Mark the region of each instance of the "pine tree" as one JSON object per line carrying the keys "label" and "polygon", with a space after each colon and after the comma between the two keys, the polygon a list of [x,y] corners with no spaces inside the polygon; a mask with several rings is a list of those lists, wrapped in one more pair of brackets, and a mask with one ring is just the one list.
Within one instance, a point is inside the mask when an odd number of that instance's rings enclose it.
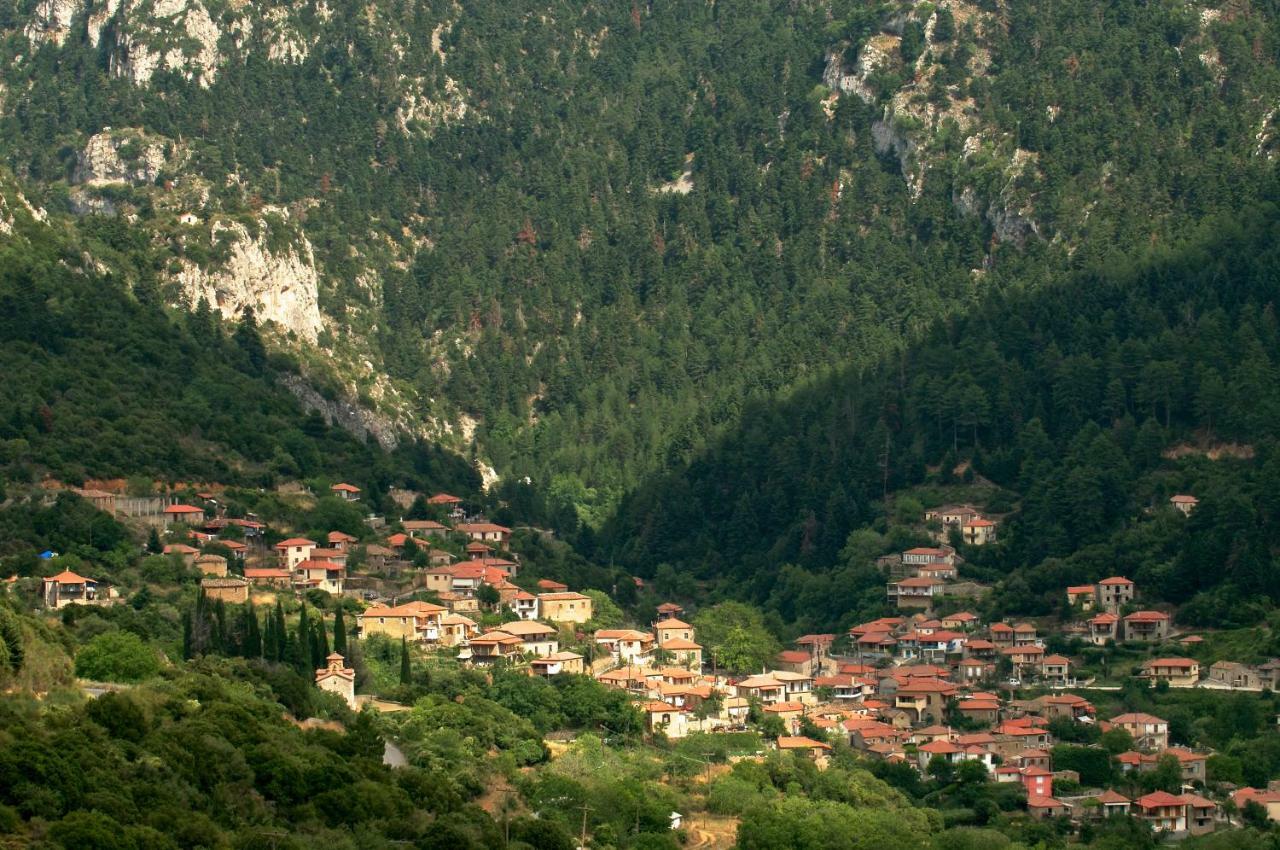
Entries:
{"label": "pine tree", "polygon": [[148,552],[152,554],[162,554],[164,548],[158,534],[157,529],[153,527],[150,531],[146,546]]}
{"label": "pine tree", "polygon": [[339,605],[336,610],[334,624],[333,647],[334,652],[341,654],[345,657],[347,654],[347,638],[344,620],[343,606]]}
{"label": "pine tree", "polygon": [[253,307],[245,307],[243,311],[241,321],[234,334],[234,340],[236,344],[246,356],[252,373],[259,374],[264,372],[267,360],[266,351],[259,332]]}
{"label": "pine tree", "polygon": [[401,656],[400,663],[400,684],[407,685],[411,683],[411,663],[406,639],[402,638]]}

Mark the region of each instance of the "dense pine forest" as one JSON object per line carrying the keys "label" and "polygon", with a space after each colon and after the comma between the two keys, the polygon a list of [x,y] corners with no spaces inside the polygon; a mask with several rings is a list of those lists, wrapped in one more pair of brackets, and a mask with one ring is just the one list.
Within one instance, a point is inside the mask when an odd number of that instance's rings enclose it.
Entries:
{"label": "dense pine forest", "polygon": [[[939,485],[981,475],[992,485],[994,505],[1021,500],[1005,544],[995,553],[973,551],[973,577],[1005,580],[995,603],[1021,613],[1047,613],[1063,586],[1097,580],[1119,566],[1171,602],[1192,602],[1183,615],[1204,625],[1254,619],[1280,599],[1274,548],[1278,504],[1270,490],[1280,471],[1275,422],[1280,409],[1276,356],[1280,343],[1276,314],[1279,217],[1273,200],[1231,217],[1214,217],[1183,243],[1108,260],[1047,288],[1019,288],[989,297],[979,309],[939,324],[914,344],[871,368],[844,369],[805,387],[783,404],[757,404],[744,411],[742,426],[695,461],[646,485],[625,501],[601,538],[602,553],[646,575],[677,573],[730,587],[774,608],[800,630],[839,625],[862,591],[878,589],[883,580],[870,561],[893,546],[897,491],[927,482]],[[1174,493],[1200,492],[1206,507],[1184,523],[1151,511]],[[860,541],[850,533],[873,524],[881,534]]]}
{"label": "dense pine forest", "polygon": [[[688,464],[753,405],[852,360],[866,364],[908,341],[939,316],[965,312],[1012,287],[1034,287],[1180,236],[1199,219],[1255,200],[1275,151],[1277,15],[1267,3],[1225,8],[1125,3],[1098,8],[1069,3],[871,4],[849,2],[604,4],[518,3],[303,4],[245,8],[190,2],[150,19],[147,6],[50,3],[7,9],[6,104],[0,136],[9,163],[53,214],[74,214],[124,281],[170,304],[198,305],[176,269],[222,269],[234,247],[236,223],[277,253],[305,242],[315,250],[324,327],[303,360],[365,402],[406,410],[453,442],[470,416],[479,453],[511,481],[526,478],[593,528],[646,475]],[[111,169],[85,155],[94,134],[114,138],[120,165]]]}

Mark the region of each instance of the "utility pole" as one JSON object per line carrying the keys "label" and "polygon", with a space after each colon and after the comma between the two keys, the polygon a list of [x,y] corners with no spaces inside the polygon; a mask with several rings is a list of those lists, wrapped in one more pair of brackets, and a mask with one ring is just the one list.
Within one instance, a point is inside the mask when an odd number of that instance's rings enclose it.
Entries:
{"label": "utility pole", "polygon": [[582,806],[582,820],[581,825],[580,850],[585,850],[586,846],[587,824],[587,816],[588,812],[592,807],[584,803]]}

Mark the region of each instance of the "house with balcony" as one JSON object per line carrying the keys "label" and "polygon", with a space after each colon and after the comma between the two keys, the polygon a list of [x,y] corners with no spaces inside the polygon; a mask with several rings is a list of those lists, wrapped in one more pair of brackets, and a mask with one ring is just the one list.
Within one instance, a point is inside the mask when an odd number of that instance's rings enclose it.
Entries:
{"label": "house with balcony", "polygon": [[547,657],[559,652],[558,634],[556,629],[548,625],[536,621],[522,620],[516,620],[500,625],[497,630],[519,637],[522,642],[522,649],[526,654],[538,657]]}
{"label": "house with balcony", "polygon": [[736,696],[758,699],[764,706],[786,702],[786,685],[770,674],[762,674],[746,678],[735,684]]}
{"label": "house with balcony", "polygon": [[1184,833],[1187,829],[1186,808],[1188,803],[1182,796],[1174,795],[1164,791],[1157,791],[1138,798],[1133,804],[1133,815],[1149,824],[1154,831],[1168,833]]}
{"label": "house with balcony", "polygon": [[1070,670],[1071,662],[1067,657],[1057,654],[1051,654],[1041,659],[1039,670],[1040,678],[1051,686],[1061,687],[1066,685],[1070,679]]}
{"label": "house with balcony", "polygon": [[524,642],[521,638],[502,631],[494,630],[470,639],[468,643],[461,650],[458,656],[459,660],[475,665],[490,665],[502,662],[522,662],[524,657]]}
{"label": "house with balcony", "polygon": [[1169,631],[1171,619],[1168,614],[1157,611],[1144,610],[1134,612],[1123,617],[1123,639],[1127,642],[1155,642],[1167,639]]}
{"label": "house with balcony", "polygon": [[654,640],[652,634],[629,629],[608,629],[597,631],[594,636],[595,643],[623,664],[641,665],[651,663]]}
{"label": "house with balcony", "polygon": [[1105,645],[1108,641],[1113,642],[1117,641],[1119,636],[1120,620],[1118,615],[1108,612],[1104,612],[1093,617],[1087,623],[1090,642],[1096,645]]}
{"label": "house with balcony", "polygon": [[1189,516],[1194,510],[1198,504],[1198,500],[1195,496],[1187,494],[1176,494],[1170,497],[1169,502],[1174,508],[1185,516]]}
{"label": "house with balcony", "polygon": [[435,643],[441,640],[441,621],[448,611],[442,606],[423,601],[412,601],[396,606],[374,605],[357,615],[357,628],[361,637],[379,634],[392,639],[404,639],[415,642]]}
{"label": "house with balcony", "polygon": [[99,585],[95,579],[84,577],[66,569],[56,575],[44,578],[42,582],[43,598],[46,608],[58,609],[71,604],[97,604],[99,600]]}
{"label": "house with balcony", "polygon": [[1125,729],[1134,740],[1134,745],[1140,749],[1162,751],[1168,748],[1168,721],[1146,713],[1135,712],[1118,715],[1109,721],[1110,725]]}
{"label": "house with balcony", "polygon": [[323,590],[333,595],[341,595],[345,586],[346,567],[333,561],[309,559],[298,563],[293,568],[293,585],[304,590],[313,588]]}
{"label": "house with balcony", "polygon": [[1199,662],[1194,659],[1173,657],[1153,659],[1146,662],[1142,665],[1142,676],[1150,680],[1153,685],[1161,681],[1165,681],[1172,687],[1194,687],[1199,681],[1200,668]]}
{"label": "house with balcony", "polygon": [[983,546],[995,541],[997,525],[994,521],[983,518],[975,518],[961,526],[961,532],[962,538],[967,545],[976,546]]}
{"label": "house with balcony", "polygon": [[545,657],[533,659],[529,664],[534,673],[548,678],[554,676],[562,674],[584,674],[584,659],[582,655],[568,651],[559,651]]}
{"label": "house with balcony", "polygon": [[940,595],[941,590],[945,583],[938,579],[918,576],[901,580],[888,584],[887,589],[888,597],[896,602],[898,608],[928,609],[932,606],[935,594]]}

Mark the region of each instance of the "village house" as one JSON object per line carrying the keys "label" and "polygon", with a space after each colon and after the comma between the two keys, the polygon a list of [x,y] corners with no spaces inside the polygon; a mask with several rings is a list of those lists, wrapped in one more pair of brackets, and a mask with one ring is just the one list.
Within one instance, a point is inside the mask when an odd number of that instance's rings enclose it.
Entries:
{"label": "village house", "polygon": [[584,674],[584,659],[582,655],[567,651],[559,651],[542,658],[537,658],[531,661],[530,666],[535,674],[547,677],[563,674]]}
{"label": "village house", "polygon": [[499,630],[494,630],[470,639],[469,643],[463,647],[458,656],[460,660],[474,664],[491,664],[504,661],[513,662],[523,660],[523,642],[521,638]]}
{"label": "village house", "polygon": [[954,630],[967,631],[976,627],[979,623],[979,618],[973,613],[966,611],[963,611],[943,616],[940,621],[943,628]]}
{"label": "village house", "polygon": [[361,638],[379,634],[392,639],[404,639],[416,642],[435,642],[439,640],[441,619],[446,612],[445,607],[424,601],[412,601],[396,606],[374,605],[357,615],[357,628]]}
{"label": "village house", "polygon": [[1132,801],[1128,798],[1111,789],[1109,789],[1094,798],[1098,802],[1097,813],[1103,818],[1108,818],[1117,815],[1127,815],[1131,809]]}
{"label": "village house", "polygon": [[935,508],[926,510],[924,516],[926,523],[935,522],[939,524],[940,532],[937,537],[945,542],[951,529],[961,529],[967,524],[982,518],[980,512],[974,507],[970,505],[945,505]]}
{"label": "village house", "polygon": [[327,668],[316,670],[315,681],[317,687],[322,690],[337,694],[342,697],[350,708],[355,709],[357,705],[355,694],[355,670],[345,666],[344,658],[341,654],[334,652],[327,656]]}
{"label": "village house", "polygon": [[1014,628],[1006,623],[998,622],[991,625],[989,629],[989,634],[991,641],[997,649],[1013,647],[1015,639],[1015,632]]}
{"label": "village house", "polygon": [[197,526],[204,522],[205,514],[203,508],[182,504],[176,504],[166,507],[162,512],[165,526],[167,527],[178,524]]}
{"label": "village house", "polygon": [[595,632],[594,637],[595,643],[612,655],[621,663],[630,664],[650,664],[654,639],[651,634],[629,629],[608,629]]}
{"label": "village house", "polygon": [[191,567],[194,565],[194,559],[199,555],[200,550],[187,544],[177,543],[167,544],[163,547],[163,554],[167,556],[176,557],[180,558],[186,567]]}
{"label": "village house", "polygon": [[99,589],[97,580],[81,576],[71,571],[65,571],[43,579],[42,593],[45,606],[52,609],[59,609],[70,604],[96,604],[99,600]]}
{"label": "village house", "polygon": [[994,542],[996,535],[996,523],[988,519],[976,518],[962,525],[961,530],[963,540],[967,545],[980,546]]}
{"label": "village house", "polygon": [[[835,640],[835,634],[806,634],[796,639],[795,644],[802,651],[808,651],[812,658],[815,670],[821,670],[830,654],[830,650]],[[814,670],[805,671],[812,674]]]}
{"label": "village house", "polygon": [[293,582],[295,586],[304,589],[316,588],[327,592],[333,595],[341,595],[344,587],[346,570],[344,566],[331,561],[323,560],[305,560],[296,564],[293,569],[294,578]]}
{"label": "village house", "polygon": [[194,561],[194,565],[203,575],[213,577],[224,577],[228,575],[228,568],[227,561],[224,557],[210,553],[197,556]]}
{"label": "village house", "polygon": [[469,639],[481,633],[476,622],[460,614],[451,611],[440,616],[439,624],[439,644],[446,647],[460,646],[467,643]]}
{"label": "village house", "polygon": [[958,688],[952,683],[936,678],[914,678],[898,686],[894,696],[894,707],[906,713],[917,723],[940,720],[944,717],[948,700],[956,695]]}
{"label": "village house", "polygon": [[999,701],[995,699],[981,699],[973,696],[960,700],[956,705],[956,711],[962,716],[972,721],[988,725],[994,723],[999,719],[1000,707]]}
{"label": "village house", "polygon": [[1068,815],[1071,808],[1063,802],[1053,797],[1033,796],[1028,796],[1026,804],[1029,815],[1040,818],[1061,817]]}
{"label": "village house", "polygon": [[995,674],[995,665],[991,662],[976,658],[965,658],[958,663],[957,674],[960,680],[966,684],[970,684],[991,679]]}
{"label": "village house", "polygon": [[448,527],[436,521],[427,519],[428,520],[404,520],[400,523],[407,534],[416,538],[436,536],[443,537],[449,532]]}
{"label": "village house", "polygon": [[675,639],[694,640],[694,627],[684,622],[673,618],[661,621],[654,626],[657,643],[660,647],[666,644],[670,640]]}
{"label": "village house", "polygon": [[499,630],[520,638],[522,642],[522,650],[527,654],[539,657],[547,657],[560,651],[556,628],[536,621],[518,620],[499,625]]}
{"label": "village house", "polygon": [[541,619],[552,622],[581,624],[593,619],[593,603],[590,597],[580,593],[567,591],[539,593],[537,603]]}
{"label": "village house", "polygon": [[1153,685],[1158,682],[1163,681],[1168,682],[1171,687],[1193,687],[1198,683],[1200,670],[1197,660],[1186,658],[1161,658],[1147,661],[1142,666],[1142,676],[1149,679]]}
{"label": "village house", "polygon": [[1280,659],[1272,659],[1257,666],[1256,671],[1262,687],[1275,691],[1280,691]]}
{"label": "village house", "polygon": [[280,589],[287,589],[291,587],[293,575],[289,570],[282,568],[256,568],[250,567],[244,569],[244,577],[252,584],[256,586],[265,586]]}
{"label": "village house", "polygon": [[808,675],[813,674],[813,660],[811,655],[807,652],[796,650],[783,650],[776,655],[775,664],[780,669]]}
{"label": "village house", "polygon": [[1169,615],[1162,612],[1145,610],[1131,613],[1122,618],[1123,626],[1123,639],[1127,642],[1155,642],[1165,640],[1168,636],[1170,621]]}
{"label": "village house", "polygon": [[315,542],[305,538],[289,538],[276,544],[275,547],[286,569],[294,570],[301,563],[310,559],[316,546]]}
{"label": "village house", "polygon": [[1092,611],[1095,605],[1096,589],[1094,585],[1067,586],[1067,603],[1069,607],[1078,608],[1084,612]]}
{"label": "village house", "polygon": [[437,599],[453,613],[468,614],[478,613],[480,609],[479,601],[468,593],[461,593],[450,590],[438,592]]}
{"label": "village house", "polygon": [[1100,609],[1113,613],[1118,613],[1121,607],[1133,601],[1135,594],[1135,583],[1125,577],[1113,576],[1100,581],[1097,586],[1097,601]]}
{"label": "village house", "polygon": [[651,733],[662,732],[669,738],[676,739],[685,737],[688,733],[688,714],[685,710],[662,701],[648,701],[642,707],[646,714],[647,727]]}
{"label": "village house", "polygon": [[778,736],[776,744],[779,751],[792,752],[809,757],[822,764],[832,748],[829,744],[803,736]]}
{"label": "village house", "polygon": [[901,564],[918,567],[937,562],[955,565],[955,552],[949,547],[945,548],[927,547],[917,547],[904,551],[901,555]]}
{"label": "village house", "polygon": [[352,545],[358,542],[358,538],[340,531],[334,531],[328,532],[327,539],[328,544],[331,549],[345,553],[349,552]]}
{"label": "village house", "polygon": [[1238,810],[1243,810],[1246,804],[1250,802],[1256,803],[1265,809],[1270,820],[1275,821],[1280,821],[1280,791],[1265,789],[1259,789],[1247,786],[1239,789],[1231,797]]}
{"label": "village house", "polygon": [[1041,658],[1039,671],[1041,679],[1051,686],[1065,686],[1070,678],[1070,660],[1065,656],[1054,654]]}
{"label": "village house", "polygon": [[1022,647],[1035,645],[1039,645],[1036,628],[1032,625],[1025,622],[1014,624],[1013,631],[1013,645],[1017,647]]}
{"label": "village house", "polygon": [[1036,711],[1044,716],[1047,720],[1064,719],[1075,721],[1090,720],[1095,713],[1094,706],[1084,698],[1074,694],[1056,694],[1042,696],[1033,701]]}
{"label": "village house", "polygon": [[509,604],[513,614],[519,619],[526,620],[538,619],[539,608],[537,596],[521,589],[512,598]]}
{"label": "village house", "polygon": [[1126,713],[1112,718],[1108,725],[1122,728],[1130,734],[1136,747],[1140,749],[1161,751],[1168,748],[1168,721],[1146,713]]}
{"label": "village house", "polygon": [[466,535],[470,540],[483,543],[492,543],[503,549],[507,547],[512,530],[503,526],[488,522],[476,522],[474,523],[460,523],[456,525],[454,531]]}
{"label": "village house", "polygon": [[222,546],[231,551],[234,558],[240,562],[244,561],[248,553],[248,546],[240,541],[230,540],[220,540],[219,542]]}
{"label": "village house", "polygon": [[334,495],[346,501],[358,501],[360,497],[361,489],[344,481],[331,486],[330,489]]}
{"label": "village house", "polygon": [[211,600],[219,600],[230,603],[243,604],[248,601],[250,583],[245,579],[233,576],[227,577],[207,577],[202,579],[200,585],[202,593]]}
{"label": "village house", "polygon": [[671,638],[660,648],[669,655],[673,663],[684,665],[692,669],[701,669],[703,661],[702,656],[703,648],[699,643],[681,638]]}
{"label": "village house", "polygon": [[755,698],[765,705],[769,705],[783,702],[785,698],[786,686],[771,674],[761,674],[747,678],[735,684],[736,695],[746,698]]}
{"label": "village house", "polygon": [[1181,833],[1187,830],[1186,801],[1183,797],[1170,794],[1163,791],[1156,791],[1139,798],[1133,802],[1133,812],[1135,816],[1147,822],[1156,832]]}
{"label": "village house", "polygon": [[887,595],[892,600],[896,600],[897,607],[901,609],[929,609],[932,605],[935,594],[940,595],[941,588],[946,584],[942,580],[926,577],[919,576],[904,579],[888,584],[887,589]]}
{"label": "village house", "polygon": [[1173,507],[1185,516],[1189,516],[1198,504],[1198,500],[1195,496],[1184,494],[1175,494],[1168,499]]}
{"label": "village house", "polygon": [[1120,618],[1115,613],[1105,612],[1097,615],[1088,621],[1089,637],[1090,642],[1099,646],[1104,645],[1108,642],[1114,642],[1118,639]]}
{"label": "village house", "polygon": [[1208,674],[1208,681],[1225,687],[1252,690],[1260,690],[1262,686],[1262,680],[1257,671],[1246,665],[1230,661],[1217,661],[1210,666]]}

